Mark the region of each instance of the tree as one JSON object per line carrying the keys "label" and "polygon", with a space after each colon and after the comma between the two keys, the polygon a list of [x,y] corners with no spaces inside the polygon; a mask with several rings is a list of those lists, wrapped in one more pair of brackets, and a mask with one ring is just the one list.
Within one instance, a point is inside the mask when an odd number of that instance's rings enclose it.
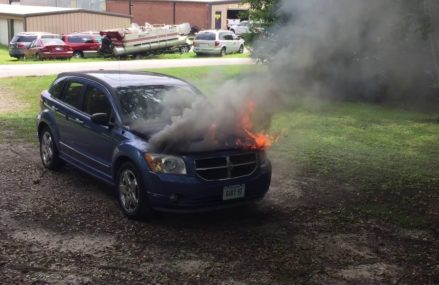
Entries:
{"label": "tree", "polygon": [[243,0],[244,3],[250,4],[250,17],[253,21],[258,22],[266,26],[271,26],[277,19],[277,8],[280,1],[278,0]]}

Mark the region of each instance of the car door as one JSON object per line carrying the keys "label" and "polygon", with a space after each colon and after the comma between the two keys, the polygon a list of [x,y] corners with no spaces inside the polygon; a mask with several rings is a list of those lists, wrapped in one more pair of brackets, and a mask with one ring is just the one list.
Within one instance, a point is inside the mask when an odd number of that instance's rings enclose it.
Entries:
{"label": "car door", "polygon": [[226,41],[229,43],[230,48],[230,52],[238,52],[240,45],[238,40],[236,40],[234,34],[231,32],[227,32],[225,36]]}
{"label": "car door", "polygon": [[81,124],[82,110],[81,112],[83,101],[83,94],[85,87],[84,83],[73,79],[66,80],[64,88],[58,102],[53,105],[52,108],[56,115],[55,116],[58,127],[60,150],[62,154],[67,156],[72,160],[77,161],[79,152],[76,142],[76,137],[80,135]]}
{"label": "car door", "polygon": [[115,113],[112,105],[109,92],[102,86],[98,84],[88,83],[84,92],[84,98],[80,127],[77,131],[77,135],[74,140],[79,153],[81,162],[88,167],[92,168],[93,171],[98,172],[98,175],[103,176],[108,179],[111,179],[111,168],[113,153],[119,142],[123,138],[119,129],[115,128],[110,122],[107,124],[97,124],[92,121],[92,115],[98,113],[106,113],[109,117],[114,118]]}

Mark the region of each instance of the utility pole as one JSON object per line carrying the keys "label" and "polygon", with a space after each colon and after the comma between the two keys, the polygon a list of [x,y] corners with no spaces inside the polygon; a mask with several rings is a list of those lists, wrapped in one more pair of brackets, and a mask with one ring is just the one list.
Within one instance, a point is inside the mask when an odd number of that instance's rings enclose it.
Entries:
{"label": "utility pole", "polygon": [[128,1],[129,7],[129,15],[132,16],[132,0],[130,0]]}

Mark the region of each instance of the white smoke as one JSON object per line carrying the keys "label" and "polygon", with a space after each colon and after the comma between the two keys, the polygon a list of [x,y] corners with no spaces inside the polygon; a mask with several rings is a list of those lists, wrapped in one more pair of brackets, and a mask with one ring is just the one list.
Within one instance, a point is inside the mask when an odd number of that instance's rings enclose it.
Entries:
{"label": "white smoke", "polygon": [[423,1],[401,0],[286,0],[280,2],[278,11],[281,21],[256,42],[256,53],[268,58],[268,65],[266,69],[240,78],[227,81],[218,87],[211,98],[203,100],[196,100],[190,107],[186,104],[179,116],[174,116],[171,123],[153,136],[150,141],[157,149],[172,152],[195,150],[209,150],[219,146],[211,143],[210,130],[214,127],[219,140],[226,141],[233,135],[243,135],[238,124],[248,101],[252,100],[255,105],[255,112],[252,118],[254,127],[259,130],[268,130],[273,115],[280,110],[289,106],[292,97],[314,96],[348,100],[362,100],[381,102],[391,99],[395,100],[426,96],[435,93],[433,82],[437,76],[434,67],[427,20],[425,13],[426,5]]}

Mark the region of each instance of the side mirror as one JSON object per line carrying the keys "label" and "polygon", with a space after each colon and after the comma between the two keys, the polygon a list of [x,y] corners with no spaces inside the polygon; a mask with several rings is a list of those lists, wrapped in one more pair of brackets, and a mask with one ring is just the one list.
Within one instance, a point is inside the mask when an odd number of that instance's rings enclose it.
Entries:
{"label": "side mirror", "polygon": [[106,113],[96,113],[91,115],[91,121],[94,123],[101,125],[109,125],[110,117],[110,115]]}

